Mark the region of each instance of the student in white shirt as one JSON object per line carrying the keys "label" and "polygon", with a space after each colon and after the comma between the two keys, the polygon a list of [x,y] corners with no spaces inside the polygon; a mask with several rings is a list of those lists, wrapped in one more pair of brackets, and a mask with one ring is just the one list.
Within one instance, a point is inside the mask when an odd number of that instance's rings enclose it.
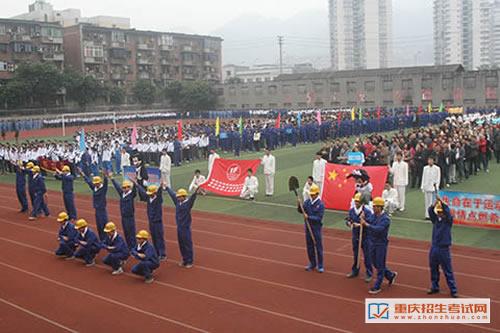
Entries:
{"label": "student in white shirt", "polygon": [[208,160],[208,175],[210,175],[215,159],[221,158],[220,157],[213,148],[212,150],[211,148],[210,153]]}
{"label": "student in white shirt", "polygon": [[382,198],[384,199],[385,204],[384,208],[389,214],[390,216],[399,207],[398,194],[397,190],[393,188],[389,182],[387,182],[384,187],[384,190],[382,194]]}
{"label": "student in white shirt", "polygon": [[261,162],[262,165],[265,178],[265,192],[266,196],[272,196],[274,192],[274,185],[275,165],[276,167],[275,161],[275,157],[273,156],[268,148],[266,148],[265,151],[265,155],[262,157]]}
{"label": "student in white shirt", "polygon": [[254,200],[255,196],[258,192],[258,186],[259,186],[257,177],[254,176],[253,173],[252,169],[248,169],[248,175],[245,179],[244,185],[240,194],[240,197],[244,199]]}
{"label": "student in white shirt", "polygon": [[405,195],[406,187],[408,184],[408,166],[407,162],[403,161],[402,152],[398,151],[395,156],[396,158],[391,167],[390,170],[393,176],[393,181],[394,187],[398,194],[399,210],[404,212],[405,206]]}
{"label": "student in white shirt", "polygon": [[124,148],[122,148],[121,151],[121,162],[120,164],[121,170],[124,170],[125,165],[126,166],[130,166],[130,156]]}
{"label": "student in white shirt", "polygon": [[441,176],[441,172],[440,167],[434,164],[434,157],[430,156],[428,159],[428,165],[424,167],[423,172],[422,178],[421,189],[424,194],[425,210],[425,219],[430,220],[428,209],[436,200],[436,193],[439,189],[440,182]]}
{"label": "student in white shirt", "polygon": [[318,153],[313,163],[312,177],[314,178],[314,183],[317,184],[320,189],[321,189],[324,176],[325,169],[327,162],[326,160],[322,158],[322,154]]}
{"label": "student in white shirt", "polygon": [[160,164],[161,180],[165,187],[171,187],[170,177],[171,173],[171,159],[169,155],[168,154],[166,149],[164,149],[161,156],[160,160]]}
{"label": "student in white shirt", "polygon": [[[196,171],[195,169],[195,173],[191,183],[189,187],[189,192],[195,192],[201,184],[203,184],[206,180],[205,176],[201,175],[201,171],[197,169]],[[197,192],[203,195],[206,195],[206,191],[203,189],[201,189]]]}

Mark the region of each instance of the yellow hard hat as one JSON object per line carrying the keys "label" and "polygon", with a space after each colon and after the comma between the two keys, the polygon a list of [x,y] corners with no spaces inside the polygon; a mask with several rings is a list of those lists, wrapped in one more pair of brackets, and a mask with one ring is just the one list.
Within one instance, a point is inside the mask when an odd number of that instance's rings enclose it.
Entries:
{"label": "yellow hard hat", "polygon": [[37,173],[41,172],[40,171],[40,167],[35,165],[36,166],[34,166],[31,168],[32,172]]}
{"label": "yellow hard hat", "polygon": [[373,200],[373,206],[375,206],[384,207],[385,203],[384,199],[381,197],[375,197]]}
{"label": "yellow hard hat", "polygon": [[130,181],[126,180],[125,179],[122,183],[122,188],[128,188],[132,187],[132,183]]}
{"label": "yellow hard hat", "polygon": [[26,168],[29,169],[33,168],[34,167],[34,163],[33,162],[29,162],[26,164]]}
{"label": "yellow hard hat", "polygon": [[360,202],[361,200],[361,192],[360,194],[359,192],[355,194],[353,198],[355,202]]}
{"label": "yellow hard hat", "polygon": [[80,219],[76,222],[75,227],[77,229],[81,229],[87,227],[88,225],[87,221],[84,219]]}
{"label": "yellow hard hat", "polygon": [[136,238],[139,239],[148,239],[149,237],[149,233],[145,230],[141,230],[136,234]]}
{"label": "yellow hard hat", "polygon": [[320,188],[315,184],[314,184],[310,187],[309,194],[312,195],[316,195],[320,193]]}
{"label": "yellow hard hat", "polygon": [[116,226],[113,222],[109,222],[105,225],[104,232],[108,233],[109,232],[115,231],[116,230]]}
{"label": "yellow hard hat", "polygon": [[97,176],[95,176],[94,178],[93,176],[92,183],[94,184],[98,184],[102,183],[102,181],[101,177]]}
{"label": "yellow hard hat", "polygon": [[62,169],[62,172],[70,172],[71,171],[69,166],[68,165],[64,165]]}
{"label": "yellow hard hat", "polygon": [[151,185],[147,187],[147,195],[151,195],[155,194],[158,190],[158,187],[155,185]]}
{"label": "yellow hard hat", "polygon": [[185,189],[181,188],[179,189],[178,189],[176,193],[176,197],[178,197],[187,196],[188,194],[188,193]]}
{"label": "yellow hard hat", "polygon": [[440,213],[444,211],[443,208],[441,201],[438,201],[435,206],[435,211],[436,213]]}
{"label": "yellow hard hat", "polygon": [[57,221],[60,222],[64,222],[68,220],[69,218],[68,214],[65,212],[61,212],[58,214]]}

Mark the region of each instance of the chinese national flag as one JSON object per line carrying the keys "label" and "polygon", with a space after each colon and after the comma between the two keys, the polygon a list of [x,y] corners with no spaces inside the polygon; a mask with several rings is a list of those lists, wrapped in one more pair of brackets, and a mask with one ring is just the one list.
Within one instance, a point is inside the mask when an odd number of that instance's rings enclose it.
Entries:
{"label": "chinese national flag", "polygon": [[177,121],[177,136],[178,140],[182,140],[183,136],[182,124],[182,120],[178,120],[180,121]]}
{"label": "chinese national flag", "polygon": [[355,181],[354,177],[346,178],[354,169],[364,169],[370,177],[370,181],[373,186],[373,190],[372,197],[381,196],[383,191],[385,182],[387,178],[388,170],[388,166],[372,166],[364,167],[327,163],[325,170],[321,198],[324,204],[327,209],[344,210],[349,210],[352,197],[354,196],[355,188]]}
{"label": "chinese national flag", "polygon": [[278,129],[281,127],[281,113],[279,112],[277,117],[275,121],[275,128]]}

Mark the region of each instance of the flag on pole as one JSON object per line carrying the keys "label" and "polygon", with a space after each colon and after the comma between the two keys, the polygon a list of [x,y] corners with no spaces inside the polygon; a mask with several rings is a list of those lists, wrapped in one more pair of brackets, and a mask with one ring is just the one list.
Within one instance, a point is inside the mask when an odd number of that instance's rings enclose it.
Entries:
{"label": "flag on pole", "polygon": [[318,125],[321,125],[322,123],[321,117],[321,113],[320,110],[317,110],[316,117],[316,119],[318,123]]}
{"label": "flag on pole", "polygon": [[355,119],[355,106],[353,106],[351,110],[351,120],[354,121]]}
{"label": "flag on pole", "polygon": [[183,134],[182,124],[182,120],[178,120],[180,121],[177,121],[177,136],[178,140],[182,140]]}
{"label": "flag on pole", "polygon": [[431,113],[433,109],[432,104],[432,102],[429,102],[428,107],[428,113]]}
{"label": "flag on pole", "polygon": [[423,112],[423,108],[422,104],[419,104],[417,112],[417,114],[421,114]]}
{"label": "flag on pole", "polygon": [[297,124],[300,129],[301,127],[301,112],[299,112],[297,116]]}
{"label": "flag on pole", "polygon": [[361,120],[363,119],[363,111],[361,106],[358,111],[358,119]]}
{"label": "flag on pole", "polygon": [[239,121],[239,125],[238,123],[239,128],[239,132],[241,136],[243,132],[243,125],[242,116],[240,116]]}
{"label": "flag on pole", "polygon": [[444,110],[444,105],[442,101],[439,107],[439,112],[443,112]]}
{"label": "flag on pole", "polygon": [[281,124],[281,114],[282,113],[278,112],[278,115],[275,121],[275,128],[278,129],[280,128]]}
{"label": "flag on pole", "polygon": [[131,138],[131,143],[132,145],[136,145],[137,143],[137,138],[138,136],[136,124],[134,124],[132,129]]}
{"label": "flag on pole", "polygon": [[215,131],[215,135],[218,136],[219,136],[220,132],[220,121],[219,117],[216,118]]}
{"label": "flag on pole", "polygon": [[86,149],[85,135],[84,128],[82,128],[80,132],[79,143],[79,148],[81,152],[84,152]]}
{"label": "flag on pole", "polygon": [[377,120],[380,121],[381,115],[381,107],[379,106],[377,106],[376,112],[377,116]]}
{"label": "flag on pole", "polygon": [[337,124],[340,129],[340,126],[342,118],[342,113],[343,112],[339,111],[337,113]]}

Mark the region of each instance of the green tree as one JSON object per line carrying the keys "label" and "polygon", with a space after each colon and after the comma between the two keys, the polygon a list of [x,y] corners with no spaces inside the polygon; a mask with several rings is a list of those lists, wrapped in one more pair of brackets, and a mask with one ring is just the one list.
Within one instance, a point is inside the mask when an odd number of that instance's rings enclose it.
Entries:
{"label": "green tree", "polygon": [[84,108],[90,103],[96,99],[102,92],[102,87],[98,81],[94,77],[90,76],[85,76],[75,71],[70,70],[65,72],[64,77],[64,84],[66,88],[68,98],[72,100],[77,102],[80,106]]}
{"label": "green tree", "polygon": [[12,79],[6,84],[0,87],[0,103],[1,107],[5,106],[8,108],[16,108],[22,106],[25,102],[28,97],[26,93],[27,89],[23,81],[19,80]]}
{"label": "green tree", "polygon": [[12,80],[17,81],[21,81],[26,90],[26,94],[32,98],[34,102],[38,102],[44,106],[54,101],[58,93],[61,93],[61,89],[64,85],[63,77],[59,70],[52,64],[48,63],[22,63],[16,70],[14,78]]}
{"label": "green tree", "polygon": [[182,98],[183,86],[182,82],[178,81],[170,81],[165,88],[164,93],[165,98],[170,101],[171,105],[175,107],[179,107],[180,101]]}
{"label": "green tree", "polygon": [[125,91],[123,88],[116,86],[111,86],[113,87],[108,87],[109,100],[112,105],[121,105],[124,103],[125,99]]}
{"label": "green tree", "polygon": [[168,85],[165,90],[165,95],[172,105],[177,108],[187,111],[195,111],[206,110],[215,108],[217,100],[216,94],[212,86],[208,82],[202,81],[182,81],[184,82],[175,81]]}
{"label": "green tree", "polygon": [[153,104],[155,100],[156,94],[156,86],[148,80],[139,80],[135,85],[132,90],[135,99],[142,105],[149,106]]}

